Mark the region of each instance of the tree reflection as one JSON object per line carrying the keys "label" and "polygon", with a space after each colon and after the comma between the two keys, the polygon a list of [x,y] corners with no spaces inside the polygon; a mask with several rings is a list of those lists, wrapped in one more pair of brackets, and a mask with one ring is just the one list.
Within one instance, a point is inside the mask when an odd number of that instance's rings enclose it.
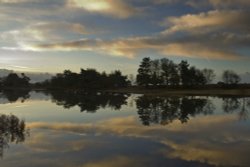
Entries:
{"label": "tree reflection", "polygon": [[183,97],[184,98],[174,97],[158,97],[144,96],[140,96],[136,101],[138,112],[139,117],[144,125],[156,124],[160,124],[165,125],[170,123],[174,121],[175,120],[179,120],[183,123],[187,122],[188,121],[190,116],[194,116],[198,114],[212,114],[215,108],[211,101],[209,99],[205,98]]}
{"label": "tree reflection", "polygon": [[249,113],[250,109],[250,98],[246,97],[222,97],[223,101],[222,107],[224,111],[225,112],[229,113],[238,112],[239,114],[239,119],[242,120],[247,120],[248,118]]}
{"label": "tree reflection", "polygon": [[231,113],[235,111],[239,108],[241,104],[240,103],[239,98],[235,97],[223,97],[222,100],[223,98],[223,102],[222,107],[224,111],[224,112],[229,113]]}
{"label": "tree reflection", "polygon": [[9,89],[11,90],[3,90],[2,93],[3,97],[7,99],[8,101],[12,103],[12,102],[16,102],[20,97],[22,102],[23,102],[31,96],[29,94],[30,90],[28,89],[23,89],[13,90]]}
{"label": "tree reflection", "polygon": [[26,131],[25,130],[25,124],[24,120],[20,120],[19,118],[14,115],[0,115],[0,157],[3,157],[4,152],[4,148],[5,149],[9,147],[9,143],[17,143],[24,142],[25,140]]}
{"label": "tree reflection", "polygon": [[75,106],[79,106],[82,113],[83,112],[85,111],[90,112],[95,112],[99,109],[101,108],[110,107],[111,109],[118,110],[120,109],[122,105],[126,105],[128,101],[126,101],[129,96],[128,94],[117,94],[105,93],[89,92],[85,92],[79,93],[72,91],[68,92],[50,92],[52,96],[52,101],[54,101],[57,105],[61,105],[65,108],[70,108]]}

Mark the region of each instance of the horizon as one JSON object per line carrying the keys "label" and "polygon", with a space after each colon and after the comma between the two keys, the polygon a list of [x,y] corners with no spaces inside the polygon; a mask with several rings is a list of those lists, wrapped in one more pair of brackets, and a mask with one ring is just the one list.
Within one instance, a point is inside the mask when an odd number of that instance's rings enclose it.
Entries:
{"label": "horizon", "polygon": [[94,68],[100,71],[107,71],[120,70],[127,75],[132,74],[136,75],[137,69],[143,57],[150,57],[151,59],[168,58],[176,62],[180,62],[180,60],[186,60],[198,68],[210,68],[215,70],[216,74],[221,74],[223,70],[231,69],[240,74],[247,74],[250,70],[249,64],[250,60],[249,36],[250,32],[249,28],[249,11],[250,3],[246,0],[237,1],[229,0],[225,1],[219,0],[205,0],[201,1],[193,0],[189,0],[184,2],[180,0],[154,0],[150,1],[132,0],[95,0],[91,1],[81,0],[64,0],[60,1],[36,0],[22,0],[18,1],[8,0],[0,0],[0,9],[2,12],[0,15],[1,24],[0,29],[0,61],[1,68],[10,70],[26,72],[51,73],[59,73],[66,69],[68,69],[74,72],[79,72],[80,68]]}

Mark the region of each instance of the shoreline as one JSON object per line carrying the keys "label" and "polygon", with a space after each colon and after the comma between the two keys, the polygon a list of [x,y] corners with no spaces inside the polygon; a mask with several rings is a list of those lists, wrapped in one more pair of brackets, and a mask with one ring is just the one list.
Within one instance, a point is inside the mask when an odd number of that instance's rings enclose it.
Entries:
{"label": "shoreline", "polygon": [[[242,87],[236,88],[196,88],[198,89],[190,88],[191,89],[183,88],[175,88],[177,89],[171,88],[153,88],[133,87],[128,87],[126,88],[116,88],[101,90],[89,90],[92,91],[100,92],[113,93],[122,93],[137,94],[155,96],[246,96],[244,97],[249,96],[250,98],[250,88],[240,88]],[[36,88],[9,88],[5,89],[0,89],[0,92],[4,91],[73,91],[77,93],[78,92],[87,92],[86,90],[76,89],[56,89]]]}
{"label": "shoreline", "polygon": [[211,89],[175,89],[159,88],[151,89],[141,88],[137,88],[131,87],[129,88],[109,89],[105,90],[105,92],[114,93],[128,93],[139,94],[157,96],[250,96],[250,88],[235,88],[227,89],[223,88]]}

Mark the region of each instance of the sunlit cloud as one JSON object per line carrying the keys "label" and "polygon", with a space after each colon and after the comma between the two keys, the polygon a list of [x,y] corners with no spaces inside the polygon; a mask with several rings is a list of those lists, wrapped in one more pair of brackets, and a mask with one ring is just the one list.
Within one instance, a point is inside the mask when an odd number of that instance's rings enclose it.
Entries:
{"label": "sunlit cloud", "polygon": [[[249,6],[249,0],[243,0],[236,1],[230,0],[190,0],[186,1],[178,0],[147,0],[143,1],[119,0],[67,0],[59,1],[37,0],[0,0],[0,10],[2,11],[0,15],[1,25],[0,32],[0,51],[5,52],[22,51],[31,54],[47,54],[42,52],[51,52],[55,55],[65,52],[75,51],[76,52],[90,52],[94,57],[103,55],[105,56],[122,57],[131,59],[149,52],[152,56],[156,55],[176,57],[236,61],[246,60],[250,52],[249,46],[250,42],[250,27],[249,10],[245,7]],[[164,10],[164,6],[167,9],[172,7],[178,11]],[[179,10],[179,6],[184,10]]]}
{"label": "sunlit cloud", "polygon": [[[188,161],[197,161],[203,163],[207,163],[211,165],[222,166],[238,166],[239,164],[246,167],[249,162],[247,159],[246,153],[245,149],[240,149],[237,147],[238,146],[229,148],[228,146],[221,146],[204,141],[200,141],[194,140],[184,144],[181,144],[170,141],[163,141],[163,143],[172,148],[173,152],[166,152],[166,157],[171,158],[175,158],[182,159]],[[247,144],[244,146],[247,147]],[[237,155],[234,153],[237,152]]]}
{"label": "sunlit cloud", "polygon": [[[147,49],[149,50],[153,50],[161,54],[168,56],[175,56],[196,58],[205,59],[231,60],[235,60],[244,58],[244,56],[225,47],[218,47],[214,46],[214,42],[223,44],[222,42],[224,38],[222,38],[218,41],[211,39],[207,42],[201,43],[194,38],[187,41],[179,41],[174,39],[170,39],[166,37],[156,36],[158,37],[133,38],[122,39],[116,40],[106,41],[98,39],[97,40],[89,39],[83,39],[78,41],[74,41],[62,43],[54,44],[42,44],[31,46],[31,50],[44,51],[54,50],[57,51],[67,51],[82,50],[91,51],[117,56],[132,58],[138,55],[140,51]],[[227,46],[233,45],[233,43]]]}
{"label": "sunlit cloud", "polygon": [[206,13],[192,14],[182,15],[184,16],[178,17],[170,17],[166,18],[164,22],[162,24],[170,27],[164,31],[165,34],[174,33],[180,31],[184,31],[194,33],[208,32],[220,29],[226,29],[227,31],[234,30],[239,30],[242,32],[246,31],[250,32],[249,31],[248,27],[250,26],[249,21],[250,21],[249,17],[248,17],[250,13],[245,11],[238,10],[228,11],[220,11],[216,10],[214,11],[210,11]]}
{"label": "sunlit cloud", "polygon": [[[203,59],[232,60],[242,59],[245,57],[242,53],[238,52],[238,49],[247,47],[250,42],[249,35],[243,35],[243,33],[250,34],[248,27],[250,21],[248,16],[248,12],[239,10],[221,11],[216,10],[205,13],[183,15],[179,17],[169,17],[161,24],[167,27],[166,30],[155,35],[141,37],[123,38],[109,40],[97,39],[88,39],[88,38],[72,41],[55,43],[51,42],[34,44],[21,44],[25,50],[40,51],[78,51],[76,50],[88,51],[115,56],[122,57],[132,58],[140,54],[141,51],[146,50],[152,50],[167,56],[177,56]],[[79,33],[84,33],[84,27],[80,25],[65,25],[60,27],[65,27]],[[185,32],[181,38],[176,35],[180,32]],[[39,26],[43,27],[37,30],[43,29],[46,30],[48,25]],[[39,34],[33,36],[39,39]],[[33,35],[36,34],[37,27],[34,31]],[[216,32],[223,30],[225,32]],[[234,49],[236,45],[238,48]]]}
{"label": "sunlit cloud", "polygon": [[133,49],[137,49],[137,48],[127,45],[127,43],[124,43],[120,41],[116,42],[117,41],[104,41],[100,39],[81,39],[81,40],[55,44],[43,44],[31,46],[25,46],[26,50],[41,51],[75,51],[79,50],[88,51],[92,51],[104,54],[107,54],[115,56],[131,58],[135,56],[135,50]]}
{"label": "sunlit cloud", "polygon": [[[248,127],[243,128],[236,125],[234,129],[230,128],[238,121],[237,115],[212,115],[210,116],[206,116],[198,117],[194,119],[190,119],[188,124],[183,124],[179,121],[176,121],[166,126],[157,125],[146,127],[140,124],[135,116],[131,116],[119,118],[112,118],[107,120],[84,124],[70,123],[65,122],[61,123],[54,123],[38,122],[28,123],[27,126],[32,129],[41,129],[54,130],[67,133],[74,133],[88,135],[115,135],[122,137],[138,138],[143,139],[148,139],[157,143],[166,145],[166,147],[161,147],[159,151],[163,153],[168,158],[176,158],[188,161],[195,161],[203,163],[207,163],[213,165],[221,165],[232,166],[238,164],[245,165],[249,163],[248,154],[250,152],[245,149],[250,139],[249,134],[242,133],[242,131],[248,131]],[[103,161],[98,162],[88,163],[89,166],[104,163]],[[238,145],[232,143],[237,143],[240,142],[242,143],[244,149],[239,149]],[[179,142],[174,139],[182,137],[182,142]],[[39,145],[39,140],[36,140],[36,142],[33,146]],[[83,149],[85,145],[80,144]],[[234,154],[240,155],[242,156],[233,156]],[[231,147],[227,146],[231,143]],[[44,143],[43,138],[41,142]],[[109,163],[106,165],[113,165]],[[170,148],[172,149],[165,149]]]}
{"label": "sunlit cloud", "polygon": [[127,18],[137,13],[137,9],[132,6],[125,1],[123,0],[90,0],[92,1],[86,0],[69,0],[68,2],[68,6],[73,7],[81,8],[87,11],[95,13],[98,13],[111,16],[114,17],[123,18]]}
{"label": "sunlit cloud", "polygon": [[212,133],[214,127],[221,128],[226,127],[226,126],[238,121],[237,117],[233,115],[229,115],[227,116],[224,115],[220,116],[210,116],[202,117],[198,119],[190,120],[189,124],[183,124],[177,120],[162,129],[162,125],[157,125],[146,128],[138,122],[136,116],[131,116],[119,118],[112,118],[107,120],[101,121],[103,120],[93,123],[86,123],[78,124],[63,122],[65,123],[54,123],[38,122],[34,122],[27,124],[27,127],[32,128],[30,129],[38,128],[56,130],[62,130],[70,132],[75,132],[83,134],[88,133],[95,133],[97,130],[97,133],[112,133],[132,136],[135,135],[135,136],[139,135],[142,137],[146,137],[148,133],[152,133],[153,131],[157,133],[160,131],[181,133],[185,132],[194,133],[198,133],[202,131],[209,133]]}
{"label": "sunlit cloud", "polygon": [[4,32],[0,35],[0,39],[7,41],[16,41],[17,43],[24,42],[28,43],[33,42],[38,42],[54,40],[62,40],[63,38],[61,34],[59,33],[70,33],[83,34],[87,34],[89,33],[85,26],[82,25],[78,23],[57,22],[52,23],[48,22],[39,22],[41,23],[32,24],[22,29],[12,30]]}
{"label": "sunlit cloud", "polygon": [[173,55],[182,57],[199,58],[204,59],[223,60],[237,60],[242,58],[242,55],[236,53],[221,49],[218,49],[213,47],[205,46],[199,43],[189,43],[181,44],[175,43],[177,44],[172,44],[168,45],[163,49],[162,53],[168,55]]}

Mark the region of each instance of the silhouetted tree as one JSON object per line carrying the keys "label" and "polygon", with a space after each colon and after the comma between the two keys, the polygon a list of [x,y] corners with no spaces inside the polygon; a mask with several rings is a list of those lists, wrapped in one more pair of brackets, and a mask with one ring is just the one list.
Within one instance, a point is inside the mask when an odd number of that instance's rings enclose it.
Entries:
{"label": "silhouetted tree", "polygon": [[206,79],[202,72],[203,71],[201,71],[193,66],[192,67],[188,67],[190,66],[187,61],[181,61],[181,63],[179,65],[180,75],[181,81],[183,86],[188,86],[201,85],[205,85],[206,83]]}
{"label": "silhouetted tree", "polygon": [[211,81],[213,79],[214,75],[212,70],[206,69],[202,71],[193,66],[191,68],[188,62],[183,60],[182,62],[177,65],[172,61],[166,58],[165,58],[158,60],[159,59],[152,60],[149,58],[144,58],[142,61],[138,70],[137,81],[138,85],[142,85],[146,86],[150,85],[157,86],[162,85],[173,86],[177,86],[181,83],[184,87],[191,86],[200,85],[204,85]]}
{"label": "silhouetted tree", "polygon": [[116,87],[114,88],[125,87],[127,86],[131,83],[127,80],[127,76],[123,76],[121,72],[122,71],[117,70],[113,72],[108,76],[108,77],[110,81],[111,82],[110,87]]}
{"label": "silhouetted tree", "polygon": [[199,69],[196,69],[193,65],[188,71],[188,77],[189,75],[188,81],[188,85],[194,86],[195,85],[205,85],[206,83],[206,79],[203,74]]}
{"label": "silhouetted tree", "polygon": [[163,82],[163,78],[161,74],[162,72],[161,73],[161,68],[160,61],[156,59],[157,60],[152,60],[150,64],[150,84],[152,84],[154,86],[161,85]]}
{"label": "silhouetted tree", "polygon": [[123,76],[121,72],[117,70],[113,72],[110,74],[106,74],[105,72],[101,73],[98,72],[94,69],[81,69],[80,74],[73,72],[69,70],[65,70],[63,74],[59,73],[50,80],[49,80],[42,84],[49,88],[71,89],[75,89],[94,90],[108,88],[114,88],[125,87],[129,85],[131,83],[127,80],[127,76]]}
{"label": "silhouetted tree", "polygon": [[179,65],[180,75],[180,77],[182,85],[186,86],[189,85],[190,85],[190,81],[189,70],[189,66],[190,66],[187,61],[183,61],[183,59]]}
{"label": "silhouetted tree", "polygon": [[169,84],[172,86],[176,86],[180,84],[180,78],[178,70],[178,65],[174,64],[171,64],[170,69],[170,73]]}
{"label": "silhouetted tree", "polygon": [[172,61],[166,58],[162,58],[164,59],[161,59],[161,63],[162,75],[164,82],[165,85],[175,85],[173,86],[179,85],[180,79],[180,77],[178,73],[178,66]]}
{"label": "silhouetted tree", "polygon": [[137,84],[139,85],[148,86],[150,84],[151,74],[150,76],[151,72],[151,68],[150,70],[151,64],[151,59],[148,57],[145,58],[144,57],[139,67],[138,71],[137,80]]}
{"label": "silhouetted tree", "polygon": [[30,86],[29,81],[30,81],[29,77],[28,77],[23,73],[20,75],[23,77],[19,77],[16,73],[10,73],[9,75],[4,78],[3,78],[2,82],[2,86],[5,87],[9,87],[22,88],[26,88]]}
{"label": "silhouetted tree", "polygon": [[214,72],[214,70],[210,69],[206,69],[206,68],[202,70],[203,75],[205,78],[206,84],[211,84],[215,78],[216,76]]}
{"label": "silhouetted tree", "polygon": [[81,88],[88,89],[97,89],[103,86],[101,83],[102,83],[102,78],[100,73],[99,73],[94,69],[86,69],[88,70],[81,69],[80,75],[81,79]]}
{"label": "silhouetted tree", "polygon": [[241,79],[239,75],[233,71],[231,70],[227,70],[223,72],[222,77],[224,83],[229,84],[237,84],[239,83]]}

